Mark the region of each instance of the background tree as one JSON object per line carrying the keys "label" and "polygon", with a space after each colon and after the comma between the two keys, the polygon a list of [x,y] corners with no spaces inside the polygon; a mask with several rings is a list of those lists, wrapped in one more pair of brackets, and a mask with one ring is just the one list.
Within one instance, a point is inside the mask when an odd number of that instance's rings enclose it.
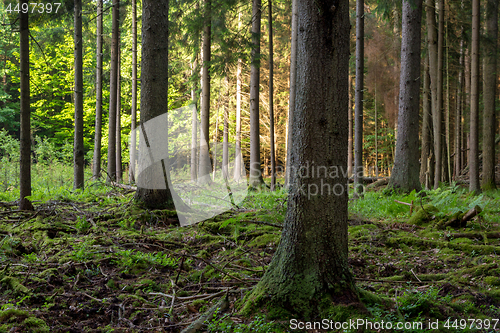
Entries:
{"label": "background tree", "polygon": [[479,150],[478,133],[479,111],[479,49],[480,27],[480,7],[479,0],[472,0],[472,30],[471,53],[471,97],[470,108],[470,140],[469,163],[469,176],[470,180],[469,189],[471,192],[480,193],[479,173]]}
{"label": "background tree", "polygon": [[136,147],[136,137],[135,132],[137,120],[137,80],[138,82],[137,73],[137,4],[137,0],[132,0],[132,80],[131,113],[131,144],[129,174],[129,180],[133,182],[135,180],[133,172],[135,168],[135,164],[137,156]]}
{"label": "background tree", "polygon": [[270,134],[270,147],[271,179],[271,191],[274,191],[275,187],[276,179],[276,173],[275,150],[275,142],[274,119],[274,111],[273,96],[274,92],[273,81],[273,55],[274,57],[273,48],[273,32],[272,23],[273,19],[272,14],[272,0],[268,0],[268,13],[269,35],[269,112],[270,124],[269,128]]}
{"label": "background tree", "polygon": [[363,173],[363,116],[364,72],[364,0],[357,0],[356,3],[356,76],[355,99],[355,127],[354,178],[354,185],[355,195],[362,193]]}
{"label": "background tree", "polygon": [[422,0],[404,0],[403,5],[402,21],[401,66],[398,125],[395,161],[393,170],[388,187],[400,191],[409,193],[413,190],[421,191],[421,187],[419,178],[418,133],[419,118],[420,64],[421,24]]}
{"label": "background tree", "polygon": [[[96,34],[96,104],[95,127],[94,144],[93,165],[93,179],[99,179],[101,175],[101,151],[102,129],[102,85],[103,63],[102,44],[103,40],[102,36],[103,26],[103,0],[97,0],[97,14],[96,19],[97,23]],[[135,147],[135,143],[130,146]]]}
{"label": "background tree", "polygon": [[75,114],[74,118],[75,123],[74,140],[74,189],[84,189],[84,164],[83,115],[83,73],[82,20],[82,4],[81,0],[74,0],[74,43],[75,47],[74,54],[74,61],[75,65],[74,74],[74,98]]}
{"label": "background tree", "polygon": [[290,69],[289,74],[289,103],[288,107],[287,134],[287,145],[286,153],[287,151],[286,162],[285,185],[288,186],[290,178],[290,170],[289,165],[291,165],[292,158],[291,154],[292,150],[292,138],[291,131],[293,124],[293,117],[295,106],[296,87],[297,45],[297,22],[298,18],[297,5],[298,7],[297,0],[292,0],[292,8],[291,31]]}
{"label": "background tree", "polygon": [[[31,130],[30,93],[30,71],[29,36],[30,37],[28,12],[24,13],[20,10],[19,14],[20,18],[20,88],[21,92],[20,101],[20,202],[19,209],[24,210],[33,210],[33,206],[26,197],[31,196]],[[28,4],[28,1],[22,0],[20,5]]]}
{"label": "background tree", "polygon": [[484,70],[483,91],[484,108],[483,117],[483,147],[482,190],[496,189],[495,176],[495,136],[496,126],[495,111],[497,86],[498,82],[497,67],[497,49],[498,27],[498,10],[499,0],[486,0],[486,31],[483,61]]}
{"label": "background tree", "polygon": [[117,88],[116,92],[117,96],[116,121],[116,148],[115,146],[116,152],[116,178],[117,182],[122,183],[122,159],[121,138],[121,134],[122,130],[121,125],[121,110],[122,106],[121,101],[121,47],[119,42],[118,47],[118,54],[117,77]]}
{"label": "background tree", "polygon": [[[287,214],[280,243],[269,267],[248,299],[246,310],[267,301],[274,307],[283,308],[294,316],[302,318],[313,318],[331,306],[331,302],[354,305],[359,303],[353,279],[348,267],[347,256],[347,192],[344,187],[348,180],[342,175],[335,177],[320,175],[306,178],[292,172],[290,182]],[[304,165],[345,167],[347,160],[347,135],[349,32],[348,0],[298,1],[299,26],[297,64],[297,97],[292,132],[295,142],[293,146],[293,167],[297,168]],[[320,188],[324,189],[315,193],[302,193],[301,188]],[[334,195],[325,190],[325,183],[331,191],[342,189],[342,195]],[[324,208],[335,207],[335,211]]]}
{"label": "background tree", "polygon": [[108,123],[108,163],[107,172],[108,174],[107,181],[116,181],[116,120],[117,98],[118,62],[119,52],[118,54],[119,36],[119,12],[120,0],[113,0],[112,19],[112,36],[111,55],[110,78],[109,114]]}

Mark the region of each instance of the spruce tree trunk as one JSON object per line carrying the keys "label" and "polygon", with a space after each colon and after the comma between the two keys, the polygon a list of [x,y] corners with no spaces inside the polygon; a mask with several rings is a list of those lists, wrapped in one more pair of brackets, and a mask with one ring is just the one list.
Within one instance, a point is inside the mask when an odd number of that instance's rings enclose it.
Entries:
{"label": "spruce tree trunk", "polygon": [[[33,210],[33,205],[24,197],[31,196],[31,138],[30,115],[30,93],[29,42],[29,19],[28,12],[24,13],[20,10],[19,14],[20,18],[20,88],[21,92],[20,99],[20,202],[19,209],[24,210]],[[29,1],[22,0],[21,5]]]}
{"label": "spruce tree trunk", "polygon": [[401,68],[400,77],[398,128],[396,146],[396,156],[393,171],[388,186],[398,191],[408,193],[414,190],[421,191],[421,186],[419,176],[418,136],[419,118],[420,66],[421,22],[422,0],[404,0],[402,18]]}
{"label": "spruce tree trunk", "polygon": [[117,98],[116,121],[116,178],[117,182],[122,183],[122,162],[121,139],[121,70],[120,45],[119,43],[118,51],[118,55],[119,55],[118,59],[117,78]]}
{"label": "spruce tree trunk", "polygon": [[129,182],[135,182],[135,174],[134,174],[137,157],[136,142],[136,135],[135,133],[137,121],[137,3],[136,5],[137,0],[132,0],[132,86],[131,119],[131,135],[129,177]]}
{"label": "spruce tree trunk", "polygon": [[454,142],[455,140],[454,159],[454,178],[456,181],[460,174],[462,169],[461,158],[461,150],[462,144],[461,135],[462,125],[461,127],[462,115],[463,96],[464,74],[464,39],[463,35],[464,30],[463,25],[461,29],[462,33],[462,38],[460,42],[459,72],[458,79],[457,87],[457,91],[455,119],[455,135]]}
{"label": "spruce tree trunk", "polygon": [[241,152],[241,84],[242,86],[241,78],[241,74],[242,60],[238,58],[237,71],[237,78],[236,76],[237,81],[236,94],[236,122],[235,155],[234,177],[234,181],[239,182],[242,177],[242,168],[243,164]]}
{"label": "spruce tree trunk", "polygon": [[103,26],[103,0],[98,0],[97,7],[97,18],[96,16],[97,23],[96,36],[97,34],[96,43],[96,105],[95,128],[94,144],[93,163],[93,179],[96,180],[101,177],[101,156],[102,124],[102,81],[103,63],[102,44],[103,40],[102,36]]}
{"label": "spruce tree trunk", "polygon": [[464,75],[465,81],[464,85],[465,87],[464,106],[462,120],[462,158],[462,165],[464,169],[469,163],[469,134],[467,130],[466,130],[469,126],[470,110],[471,98],[471,68],[470,47],[466,49],[464,60],[465,61],[464,68]]}
{"label": "spruce tree trunk", "polygon": [[486,0],[486,27],[485,50],[483,59],[484,63],[483,97],[484,103],[483,126],[483,163],[482,182],[481,186],[483,190],[496,189],[495,176],[495,134],[496,128],[495,109],[495,105],[498,80],[497,77],[497,49],[498,27],[498,10],[499,0]]}
{"label": "spruce tree trunk", "polygon": [[352,80],[351,76],[349,76],[348,85],[348,96],[349,100],[348,105],[348,148],[347,171],[349,179],[353,174],[352,170],[353,166],[353,121],[352,98]]}
{"label": "spruce tree trunk", "polygon": [[250,168],[249,185],[254,188],[259,188],[263,183],[260,154],[260,102],[259,98],[260,76],[260,57],[261,11],[261,0],[253,0],[252,7],[252,40],[251,63],[250,92]]}
{"label": "spruce tree trunk", "polygon": [[[196,87],[196,83],[193,83],[191,91],[192,108],[191,121],[191,148],[190,171],[191,181],[196,183],[197,179],[197,153],[199,145],[197,136],[198,134],[198,123],[197,104]],[[194,76],[198,68],[197,55],[192,65],[191,75]]]}
{"label": "spruce tree trunk", "polygon": [[74,118],[74,149],[73,154],[74,170],[74,180],[73,189],[84,189],[84,151],[83,128],[83,73],[82,22],[82,4],[81,0],[74,0],[74,70],[74,105],[75,109]]}
{"label": "spruce tree trunk", "polygon": [[479,59],[480,18],[480,9],[479,0],[472,0],[472,31],[471,54],[471,94],[470,117],[470,132],[469,169],[469,179],[470,177],[469,191],[471,192],[480,193],[479,175],[479,149],[478,134],[479,112]]}
{"label": "spruce tree trunk", "polygon": [[[287,214],[280,243],[269,267],[249,298],[243,311],[251,311],[266,303],[274,310],[282,308],[293,317],[307,319],[321,317],[333,304],[357,306],[359,302],[353,279],[348,267],[347,202],[347,179],[341,171],[347,164],[347,135],[349,32],[348,0],[298,1],[299,26],[297,60],[297,91],[292,134],[295,142],[291,148],[294,156],[291,175]],[[337,168],[339,175],[333,177],[319,167]],[[297,172],[298,168],[308,165],[309,177]],[[335,207],[334,211],[324,207]],[[313,165],[315,173],[312,177]]]}
{"label": "spruce tree trunk", "polygon": [[447,153],[446,140],[442,138],[444,130],[443,114],[445,113],[443,95],[444,86],[443,73],[444,67],[443,63],[444,59],[444,0],[438,0],[438,12],[439,16],[438,27],[438,47],[437,49],[438,55],[437,84],[437,110],[435,119],[438,124],[434,124],[435,128],[438,129],[440,138],[440,154],[441,160],[440,164],[436,163],[436,168],[440,167],[441,173],[441,179],[438,181],[448,182]]}
{"label": "spruce tree trunk", "polygon": [[438,104],[438,53],[438,38],[436,29],[435,8],[435,0],[426,0],[426,17],[428,42],[429,60],[429,68],[431,87],[431,98],[433,131],[435,164],[433,185],[437,189],[441,180],[442,160],[442,149],[441,126],[441,111],[440,104]]}
{"label": "spruce tree trunk", "polygon": [[291,155],[292,151],[291,147],[293,142],[292,140],[291,129],[293,125],[293,118],[295,107],[296,86],[297,64],[297,43],[298,33],[297,29],[298,19],[298,0],[292,0],[292,9],[291,32],[291,43],[290,66],[289,100],[288,119],[287,123],[286,154],[285,187],[289,186],[290,175],[293,156]]}
{"label": "spruce tree trunk", "polygon": [[107,174],[107,181],[116,181],[116,123],[117,93],[117,78],[118,56],[119,30],[119,10],[120,0],[113,0],[112,21],[112,36],[111,55],[110,78],[109,116],[108,123],[109,123],[108,132],[108,150],[107,154],[108,158]]}
{"label": "spruce tree trunk", "polygon": [[226,102],[224,106],[224,113],[223,136],[223,142],[222,171],[222,175],[225,181],[227,181],[229,177],[228,169],[229,167],[229,123],[228,125],[229,117],[229,108],[230,94],[229,78],[226,73],[225,80],[227,91],[227,95]]}
{"label": "spruce tree trunk", "polygon": [[275,149],[275,141],[274,118],[274,110],[273,97],[274,93],[273,80],[273,48],[272,13],[272,0],[269,0],[268,7],[269,34],[269,106],[270,128],[270,153],[271,175],[271,191],[274,191],[275,187],[276,179],[276,172]]}
{"label": "spruce tree trunk", "polygon": [[200,152],[199,163],[198,182],[204,184],[210,182],[210,176],[211,169],[209,153],[209,146],[210,142],[209,137],[210,115],[210,74],[209,63],[211,59],[211,0],[205,0],[205,12],[202,43],[202,60],[203,64],[201,81],[202,91],[200,121]]}
{"label": "spruce tree trunk", "polygon": [[423,96],[422,107],[423,111],[422,122],[422,146],[420,160],[420,174],[419,178],[421,184],[427,184],[426,180],[430,178],[428,166],[428,161],[430,157],[431,139],[430,133],[431,129],[430,94],[430,89],[429,66],[428,55],[424,59],[423,88]]}
{"label": "spruce tree trunk", "polygon": [[[144,124],[149,120],[168,112],[168,19],[169,0],[143,0],[142,9],[142,35],[141,92],[141,125],[146,142],[146,146],[148,146],[148,141],[147,136],[153,133],[146,133]],[[173,194],[168,186],[167,177],[168,170],[164,159],[161,164],[165,178],[166,189],[152,189],[138,186],[134,199],[148,208],[153,209],[160,208],[175,209],[173,198]],[[147,183],[147,179],[151,178],[149,172],[154,168],[152,167],[140,173],[137,177],[138,184],[143,183]],[[140,179],[144,177],[145,182]]]}
{"label": "spruce tree trunk", "polygon": [[355,99],[355,137],[354,170],[354,188],[355,196],[363,192],[363,111],[364,71],[364,0],[360,0],[356,2],[356,76]]}

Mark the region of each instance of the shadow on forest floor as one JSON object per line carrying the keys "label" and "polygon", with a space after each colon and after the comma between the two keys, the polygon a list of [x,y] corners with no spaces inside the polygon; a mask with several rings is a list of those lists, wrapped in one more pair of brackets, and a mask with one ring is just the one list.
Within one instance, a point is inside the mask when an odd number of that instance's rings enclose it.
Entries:
{"label": "shadow on forest floor", "polygon": [[[202,331],[217,332],[293,332],[287,319],[267,317],[245,318],[238,315],[237,310],[244,296],[259,280],[270,261],[279,240],[286,207],[286,193],[258,193],[248,198],[239,210],[230,211],[202,223],[182,228],[177,226],[173,212],[141,210],[132,203],[132,193],[115,188],[106,194],[93,195],[81,202],[66,200],[35,203],[35,212],[21,212],[7,202],[0,206],[0,332],[179,332],[227,294],[230,302],[229,309],[221,319],[212,318]],[[451,215],[472,205],[480,205],[484,212],[458,230],[408,224],[409,207],[393,202],[419,200],[415,193],[405,196],[384,196],[379,193],[367,193],[364,199],[350,202],[351,216],[349,223],[349,262],[362,296],[371,314],[370,321],[397,321],[429,323],[429,319],[439,321],[442,332],[468,331],[471,321],[463,329],[460,319],[489,319],[490,327],[479,331],[488,332],[500,331],[500,323],[493,327],[500,311],[500,247],[499,232],[500,199],[498,194],[471,197],[460,191],[447,189],[430,193],[423,200],[439,208],[441,216]],[[431,331],[424,329],[406,329],[407,332]],[[449,328],[443,328],[448,318]]]}

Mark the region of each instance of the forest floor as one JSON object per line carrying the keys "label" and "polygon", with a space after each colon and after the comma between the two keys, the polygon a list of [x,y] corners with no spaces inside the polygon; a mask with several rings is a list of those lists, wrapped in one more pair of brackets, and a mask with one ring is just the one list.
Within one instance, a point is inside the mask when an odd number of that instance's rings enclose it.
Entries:
{"label": "forest floor", "polygon": [[[35,212],[18,211],[13,202],[0,201],[0,332],[180,332],[227,294],[230,308],[223,314],[210,316],[202,330],[208,332],[297,332],[285,318],[272,318],[263,313],[250,319],[237,314],[243,298],[259,280],[270,261],[279,241],[286,208],[285,191],[259,193],[249,196],[239,208],[192,226],[178,227],[169,211],[149,211],[136,208],[130,191],[101,185],[99,192],[89,185],[83,194],[55,195],[53,199],[34,202]],[[457,186],[428,191],[425,198],[414,193],[407,195],[385,195],[380,191],[366,193],[363,199],[349,201],[349,262],[362,298],[371,314],[362,318],[375,322],[423,322],[425,328],[400,330],[408,332],[431,331],[429,323],[439,321],[439,332],[500,332],[500,193],[494,192],[473,196]],[[439,229],[436,222],[478,206],[483,210],[464,227]],[[394,200],[414,204],[414,210],[431,203],[439,210],[429,214],[428,221],[420,220],[410,225],[410,207]],[[334,321],[349,321],[347,317],[331,316]]]}

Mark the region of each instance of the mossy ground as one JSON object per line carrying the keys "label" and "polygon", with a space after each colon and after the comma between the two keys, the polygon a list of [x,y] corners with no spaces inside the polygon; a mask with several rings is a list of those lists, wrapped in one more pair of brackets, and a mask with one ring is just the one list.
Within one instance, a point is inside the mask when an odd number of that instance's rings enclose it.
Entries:
{"label": "mossy ground", "polygon": [[[254,192],[239,208],[190,227],[178,227],[172,212],[159,210],[149,211],[141,209],[132,202],[133,193],[96,184],[85,191],[60,195],[57,199],[34,202],[35,212],[18,212],[14,206],[0,205],[0,332],[132,332],[153,331],[179,332],[191,321],[218,301],[224,291],[229,293],[230,309],[227,314],[211,320],[206,332],[291,332],[289,320],[285,315],[279,317],[264,310],[256,317],[243,317],[238,314],[246,294],[258,281],[267,267],[279,241],[281,228],[268,224],[281,225],[286,209],[286,192]],[[362,299],[371,314],[360,314],[347,308],[331,311],[327,320],[344,320],[360,317],[374,321],[418,321],[472,318],[495,319],[500,311],[500,239],[493,236],[500,231],[500,194],[491,191],[474,198],[456,186],[428,192],[422,199],[418,194],[385,196],[379,193],[367,192],[363,199],[350,201],[349,263]],[[409,224],[409,207],[393,202],[396,200],[437,207],[436,218],[443,218],[478,205],[484,210],[479,217],[469,222],[466,228],[440,230],[428,225]]]}

